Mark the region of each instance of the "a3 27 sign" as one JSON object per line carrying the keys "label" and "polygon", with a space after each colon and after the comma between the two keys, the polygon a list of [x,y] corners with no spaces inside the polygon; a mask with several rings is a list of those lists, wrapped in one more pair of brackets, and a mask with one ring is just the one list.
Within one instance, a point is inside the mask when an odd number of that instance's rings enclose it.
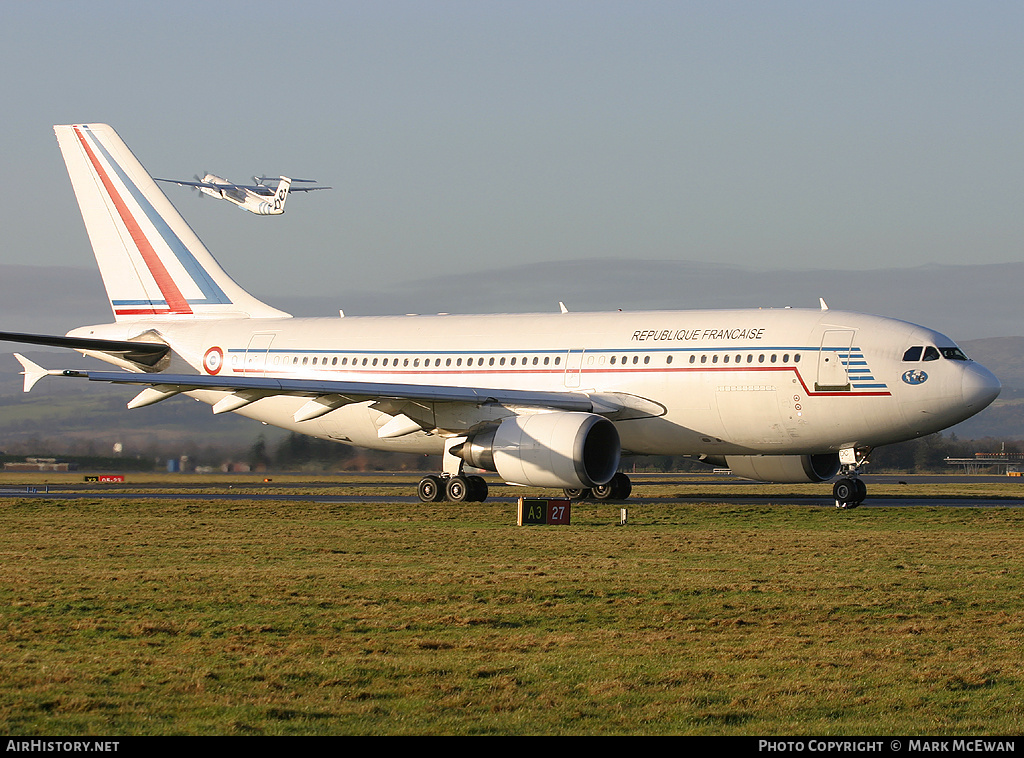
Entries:
{"label": "a3 27 sign", "polygon": [[555,525],[570,525],[571,508],[569,498],[534,498],[520,497],[518,507],[518,525],[548,524]]}

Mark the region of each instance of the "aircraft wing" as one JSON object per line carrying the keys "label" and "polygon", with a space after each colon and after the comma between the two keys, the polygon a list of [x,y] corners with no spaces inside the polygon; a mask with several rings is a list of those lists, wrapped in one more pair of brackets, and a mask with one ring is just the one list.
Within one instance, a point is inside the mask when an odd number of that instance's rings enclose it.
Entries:
{"label": "aircraft wing", "polygon": [[[217,190],[227,190],[234,189],[247,190],[262,196],[274,196],[277,190],[277,185],[271,186],[261,184],[251,185],[242,185],[229,182],[219,183],[166,179],[153,177],[155,181],[175,184],[179,186],[206,188]],[[289,192],[303,192],[319,190],[328,190],[333,188],[328,186],[298,187],[292,185]],[[313,180],[300,180],[304,182]]]}
{"label": "aircraft wing", "polygon": [[183,186],[205,188],[215,189],[217,190],[234,188],[240,186],[230,183],[216,184],[208,182],[165,179],[153,177],[155,181],[175,184],[179,186]]}
{"label": "aircraft wing", "polygon": [[275,396],[305,397],[310,401],[295,413],[295,421],[311,420],[349,403],[370,401],[398,407],[405,403],[422,404],[465,404],[478,407],[488,405],[594,413],[616,419],[661,416],[665,410],[661,405],[639,397],[618,393],[594,393],[526,390],[315,379],[259,377],[226,377],[203,375],[81,370],[46,370],[21,356],[16,356],[25,368],[26,390],[43,376],[50,375],[81,378],[97,382],[145,385],[145,389],[129,403],[129,408],[142,407],[181,393],[197,390],[214,390],[232,393],[213,406],[215,413],[236,410],[260,399]]}
{"label": "aircraft wing", "polygon": [[[304,179],[291,179],[290,192],[302,192],[320,190],[329,190],[333,187],[325,186],[318,186],[308,187],[296,186],[297,183],[315,183],[316,180]],[[262,176],[253,178],[262,183],[279,181],[280,177],[274,177]],[[257,190],[257,187],[246,187],[246,189]],[[264,188],[269,188],[264,184],[260,184],[259,187]],[[270,194],[273,194],[273,187],[269,187],[271,190]]]}
{"label": "aircraft wing", "polygon": [[260,185],[231,185],[232,188],[246,190],[258,195],[266,197],[271,197],[275,195],[277,188]]}
{"label": "aircraft wing", "polygon": [[565,410],[591,410],[592,402],[586,396],[572,393],[540,392],[429,385],[260,377],[227,377],[181,374],[144,374],[116,371],[64,370],[62,375],[85,378],[90,381],[129,384],[172,386],[179,387],[181,391],[201,389],[231,391],[259,390],[271,395],[315,396],[330,394],[338,394],[350,397],[355,401],[374,399],[400,399],[442,402],[497,402],[555,407]]}
{"label": "aircraft wing", "polygon": [[[269,196],[273,196],[276,192],[278,186],[254,185],[229,185],[227,186],[248,190],[260,195]],[[328,190],[333,188],[326,186],[304,187],[298,187],[291,185],[289,189],[290,192],[303,192],[319,190]]]}

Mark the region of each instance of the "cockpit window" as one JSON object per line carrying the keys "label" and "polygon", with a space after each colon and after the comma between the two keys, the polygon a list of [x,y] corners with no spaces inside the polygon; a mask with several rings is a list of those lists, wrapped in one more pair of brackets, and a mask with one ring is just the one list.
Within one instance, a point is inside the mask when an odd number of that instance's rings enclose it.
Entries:
{"label": "cockpit window", "polygon": [[904,362],[933,361],[938,360],[942,357],[951,360],[969,361],[970,359],[964,354],[960,348],[954,346],[937,348],[933,346],[912,346],[906,350],[902,359]]}

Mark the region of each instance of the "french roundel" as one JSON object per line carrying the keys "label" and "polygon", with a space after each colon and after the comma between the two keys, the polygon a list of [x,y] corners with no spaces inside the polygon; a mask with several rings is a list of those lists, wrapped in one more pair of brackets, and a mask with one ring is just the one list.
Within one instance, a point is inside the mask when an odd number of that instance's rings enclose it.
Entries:
{"label": "french roundel", "polygon": [[223,351],[218,347],[212,347],[204,353],[203,364],[204,369],[211,375],[217,375],[223,366]]}

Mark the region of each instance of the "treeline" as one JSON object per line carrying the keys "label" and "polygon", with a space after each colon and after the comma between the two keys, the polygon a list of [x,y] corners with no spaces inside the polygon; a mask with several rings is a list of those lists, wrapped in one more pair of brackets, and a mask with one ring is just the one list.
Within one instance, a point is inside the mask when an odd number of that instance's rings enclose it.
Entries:
{"label": "treeline", "polygon": [[[953,473],[957,470],[945,462],[947,458],[974,458],[975,453],[1019,453],[1024,451],[1024,441],[989,438],[970,440],[960,440],[953,432],[947,435],[938,433],[917,439],[876,448],[869,457],[869,463],[862,471],[878,473],[886,472],[901,473],[925,473],[946,472]],[[708,472],[708,466],[693,459],[681,456],[637,456],[623,459],[621,470],[643,472]]]}
{"label": "treeline", "polygon": [[976,440],[961,440],[953,433],[946,435],[938,433],[913,440],[877,448],[870,454],[868,471],[877,473],[886,472],[921,473],[946,471],[951,473],[957,470],[945,462],[945,458],[974,458],[976,453],[1020,453],[1024,448],[1022,441],[987,438]]}
{"label": "treeline", "polygon": [[363,471],[432,471],[440,469],[440,456],[416,455],[368,450],[292,432],[276,442],[268,442],[262,434],[249,449],[245,461],[253,471],[342,471],[346,470]]}
{"label": "treeline", "polygon": [[79,470],[92,471],[152,471],[156,469],[159,462],[152,458],[75,455],[59,455],[44,452],[33,455],[0,454],[0,464],[25,462],[27,458],[48,459],[53,459],[57,462],[72,462],[76,464]]}

